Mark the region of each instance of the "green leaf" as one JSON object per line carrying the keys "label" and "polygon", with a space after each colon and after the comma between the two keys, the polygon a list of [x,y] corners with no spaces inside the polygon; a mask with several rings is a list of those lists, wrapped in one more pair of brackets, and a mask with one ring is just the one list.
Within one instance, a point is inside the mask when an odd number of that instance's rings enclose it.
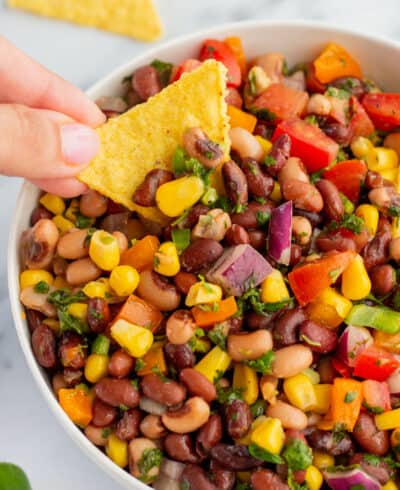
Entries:
{"label": "green leaf", "polygon": [[346,228],[351,231],[357,234],[361,233],[363,229],[365,224],[363,220],[357,216],[353,214],[345,214],[340,222],[333,221],[328,225],[327,229],[332,230],[336,229],[340,227]]}
{"label": "green leaf", "polygon": [[273,156],[269,155],[267,155],[264,160],[264,165],[268,166],[267,167],[275,165],[276,161],[276,160]]}
{"label": "green leaf", "polygon": [[279,464],[281,464],[285,461],[278,455],[273,454],[257,445],[253,443],[251,443],[248,447],[248,448],[250,455],[257,459],[259,459],[268,463]]}
{"label": "green leaf", "polygon": [[371,454],[364,454],[363,457],[364,461],[370,465],[375,466],[379,466],[379,465],[381,462],[381,458],[375,455]]}
{"label": "green leaf", "polygon": [[400,217],[400,206],[397,206],[393,205],[388,208],[388,214],[391,216],[396,217]]}
{"label": "green leaf", "polygon": [[263,108],[251,107],[249,111],[259,119],[266,121],[271,121],[269,122],[275,121],[277,117],[275,113],[272,112],[265,108]]}
{"label": "green leaf", "polygon": [[31,487],[26,475],[21,468],[13,464],[9,463],[0,463],[0,489],[5,490],[31,490]]}
{"label": "green leaf", "polygon": [[80,335],[88,332],[88,325],[81,320],[71,315],[67,312],[65,308],[58,308],[57,312],[60,323],[60,332],[70,331],[68,330],[74,331]]}
{"label": "green leaf", "polygon": [[313,457],[311,448],[303,441],[299,439],[289,438],[282,455],[287,462],[290,469],[294,471],[303,470],[309,467],[312,463],[312,459]]}
{"label": "green leaf", "polygon": [[325,170],[326,169],[322,169],[318,171],[316,171],[310,174],[310,181],[313,185],[314,184],[319,180],[320,180],[322,174]]}
{"label": "green leaf", "polygon": [[208,337],[214,344],[219,346],[221,349],[226,351],[226,342],[225,327],[223,323],[217,323],[214,327],[214,328],[207,333]]}
{"label": "green leaf", "polygon": [[257,225],[260,227],[263,227],[269,221],[270,217],[270,213],[266,211],[257,211],[256,214]]}
{"label": "green leaf", "polygon": [[163,87],[164,87],[168,84],[170,80],[173,67],[172,63],[162,61],[158,59],[154,59],[150,64],[152,66],[156,69],[158,73],[159,79]]}
{"label": "green leaf", "polygon": [[62,289],[58,289],[49,294],[47,301],[50,303],[54,304],[57,308],[61,308],[68,305],[72,303],[84,301],[87,299],[86,295],[81,290],[73,294],[70,291]]}
{"label": "green leaf", "polygon": [[216,388],[217,392],[217,399],[220,404],[226,404],[232,401],[237,400],[243,400],[243,389],[235,388],[221,388],[218,384]]}
{"label": "green leaf", "polygon": [[272,364],[275,357],[275,355],[273,351],[272,350],[267,352],[262,356],[256,360],[252,360],[246,361],[246,364],[257,372],[259,372],[263,374],[270,374],[272,371]]}
{"label": "green leaf", "polygon": [[93,221],[92,218],[90,218],[79,213],[76,216],[75,225],[77,228],[82,229],[89,228],[91,225]]}
{"label": "green leaf", "polygon": [[313,125],[318,126],[318,122],[317,117],[314,114],[306,116],[304,120],[308,123]]}
{"label": "green leaf", "polygon": [[253,418],[254,419],[264,414],[265,412],[266,405],[266,401],[264,400],[257,400],[254,404],[250,406],[250,410]]}
{"label": "green leaf", "polygon": [[137,372],[144,368],[146,366],[146,362],[143,359],[139,358],[137,358],[135,364],[135,371]]}
{"label": "green leaf", "polygon": [[351,93],[343,88],[338,88],[330,86],[325,93],[325,95],[345,100],[349,99],[351,95]]}
{"label": "green leaf", "polygon": [[40,281],[34,285],[34,291],[41,294],[45,294],[49,292],[50,287],[48,283],[45,281]]}
{"label": "green leaf", "polygon": [[189,229],[183,228],[185,229],[173,229],[171,235],[172,233],[172,238],[173,242],[175,245],[178,252],[179,253],[183,252],[188,246],[189,246],[191,237],[191,233],[190,229]]}
{"label": "green leaf", "polygon": [[356,398],[357,396],[357,392],[351,391],[347,392],[346,393],[344,399],[344,403],[348,404],[349,403],[353,402]]}
{"label": "green leaf", "polygon": [[186,156],[185,150],[180,146],[178,146],[175,151],[172,158],[172,163],[173,171],[176,176],[178,176],[182,174],[186,171],[186,166],[185,162]]}
{"label": "green leaf", "polygon": [[140,479],[145,478],[147,483],[152,481],[151,477],[149,481],[148,473],[152,468],[160,466],[162,461],[163,455],[162,451],[158,448],[151,449],[145,449],[141,458],[138,462],[137,465],[140,472]]}

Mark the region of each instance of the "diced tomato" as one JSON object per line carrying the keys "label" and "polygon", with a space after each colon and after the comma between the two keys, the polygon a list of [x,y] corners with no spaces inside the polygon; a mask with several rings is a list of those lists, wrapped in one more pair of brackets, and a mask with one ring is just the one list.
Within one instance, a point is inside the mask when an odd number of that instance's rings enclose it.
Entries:
{"label": "diced tomato", "polygon": [[302,116],[305,112],[309,96],[306,92],[287,87],[282,84],[275,83],[272,84],[256,99],[252,105],[256,109],[265,109],[270,112],[274,123],[278,123],[279,121]]}
{"label": "diced tomato", "polygon": [[303,120],[294,118],[283,121],[277,126],[273,136],[273,142],[283,133],[290,135],[292,144],[291,149],[291,156],[299,157],[303,162],[309,172],[317,171],[329,165],[337,156],[339,148],[338,144],[333,140],[324,134],[321,129],[314,125],[310,124]]}
{"label": "diced tomato", "polygon": [[187,73],[192,71],[199,67],[201,64],[200,60],[194,59],[187,59],[177,68],[175,74],[172,79],[172,82],[179,80],[183,73]]}
{"label": "diced tomato", "polygon": [[384,381],[382,382],[377,381],[369,379],[362,382],[364,402],[366,408],[371,411],[376,413],[390,410],[391,408],[390,393],[388,383]]}
{"label": "diced tomato", "polygon": [[323,178],[329,180],[336,185],[339,191],[343,193],[347,198],[354,202],[358,201],[361,184],[364,179],[367,172],[367,166],[363,161],[357,160],[349,160],[338,163],[330,169],[325,171],[323,174]]}
{"label": "diced tomato", "polygon": [[379,130],[391,130],[399,126],[400,126],[400,93],[369,93],[364,96],[362,100],[362,104],[375,126]]}
{"label": "diced tomato", "polygon": [[365,110],[356,97],[352,96],[350,99],[350,108],[352,115],[349,126],[351,138],[362,136],[366,137],[370,135],[374,130],[374,126],[370,118]]}
{"label": "diced tomato", "polygon": [[379,381],[386,381],[389,376],[399,367],[400,363],[393,355],[382,349],[380,349],[374,346],[370,346],[363,350],[356,358],[354,371],[353,375],[361,378]]}
{"label": "diced tomato", "polygon": [[315,74],[315,68],[313,62],[308,62],[306,68],[306,87],[309,92],[314,93],[324,93],[326,89],[326,86],[320,82],[317,78]]}
{"label": "diced tomato", "polygon": [[229,46],[225,43],[221,41],[213,39],[206,39],[204,42],[200,52],[199,58],[202,62],[208,59],[214,59],[224,64],[228,71],[228,86],[239,87],[241,84],[241,68],[234,54]]}
{"label": "diced tomato", "polygon": [[346,364],[342,361],[341,360],[334,357],[332,360],[332,366],[334,370],[340,374],[344,378],[351,378],[351,374],[352,372],[351,367]]}

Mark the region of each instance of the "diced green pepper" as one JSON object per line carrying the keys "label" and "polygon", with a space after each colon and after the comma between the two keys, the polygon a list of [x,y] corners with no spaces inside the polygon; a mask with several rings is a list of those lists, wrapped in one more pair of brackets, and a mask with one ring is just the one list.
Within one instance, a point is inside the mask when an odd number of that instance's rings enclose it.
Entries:
{"label": "diced green pepper", "polygon": [[92,345],[92,353],[102,355],[108,355],[108,353],[110,346],[110,339],[104,335],[101,334],[97,336]]}
{"label": "diced green pepper", "polygon": [[361,304],[353,306],[353,307],[345,320],[346,323],[356,326],[363,326],[376,329],[392,335],[400,332],[400,313],[389,308],[381,306],[371,306]]}

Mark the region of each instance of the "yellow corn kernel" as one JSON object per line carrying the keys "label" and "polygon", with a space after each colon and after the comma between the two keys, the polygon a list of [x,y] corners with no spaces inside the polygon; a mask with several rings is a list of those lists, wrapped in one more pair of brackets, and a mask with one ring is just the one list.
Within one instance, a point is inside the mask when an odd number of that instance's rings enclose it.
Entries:
{"label": "yellow corn kernel", "polygon": [[313,412],[320,414],[324,414],[328,413],[330,407],[331,401],[332,384],[315,384],[314,389],[316,400],[316,402],[312,409]]}
{"label": "yellow corn kernel", "polygon": [[323,478],[322,474],[316,466],[312,465],[310,465],[306,470],[305,477],[305,481],[309,490],[319,490],[321,487],[323,482]]}
{"label": "yellow corn kernel", "polygon": [[334,457],[327,453],[322,452],[313,450],[313,465],[317,467],[319,469],[325,469],[331,466],[334,466],[335,462],[335,461]]}
{"label": "yellow corn kernel", "polygon": [[273,303],[282,301],[289,298],[290,296],[281,272],[277,269],[273,269],[273,271],[266,277],[262,283],[261,288],[261,298],[262,302],[267,303]]}
{"label": "yellow corn kernel", "polygon": [[64,213],[65,209],[65,204],[64,200],[60,197],[56,195],[48,193],[46,193],[41,197],[39,201],[45,208],[51,212],[56,215],[61,215]]}
{"label": "yellow corn kernel", "polygon": [[60,322],[57,320],[53,318],[46,318],[41,322],[46,325],[56,334],[58,334],[60,331]]}
{"label": "yellow corn kernel", "polygon": [[267,418],[265,415],[262,415],[258,417],[252,422],[250,429],[244,437],[235,440],[236,444],[245,445],[247,446],[251,444],[251,436],[252,432],[264,422]]}
{"label": "yellow corn kernel", "polygon": [[82,290],[85,294],[87,296],[90,298],[98,297],[105,298],[107,292],[108,294],[109,290],[109,289],[106,283],[99,281],[91,281],[84,286]]}
{"label": "yellow corn kernel", "polygon": [[262,160],[269,154],[272,148],[273,144],[268,140],[259,135],[256,135],[255,137],[260,144],[261,148],[262,148],[263,152]]}
{"label": "yellow corn kernel", "polygon": [[367,160],[367,158],[372,165],[376,165],[377,161],[377,156],[375,152],[375,149],[372,143],[368,138],[363,137],[355,138],[351,144],[351,149],[355,157],[360,159]]}
{"label": "yellow corn kernel", "polygon": [[307,368],[303,370],[302,373],[303,374],[308,377],[311,382],[314,386],[319,384],[320,382],[320,377],[319,372],[311,368]]}
{"label": "yellow corn kernel", "polygon": [[396,238],[400,237],[400,218],[398,217],[394,217],[392,218],[391,229],[392,237],[395,238]]}
{"label": "yellow corn kernel", "polygon": [[67,232],[73,228],[75,227],[74,223],[64,217],[60,215],[57,215],[52,218],[52,220],[57,227],[60,233],[62,234]]}
{"label": "yellow corn kernel", "polygon": [[393,183],[395,183],[397,179],[398,172],[398,168],[397,167],[395,168],[387,169],[379,171],[379,174],[385,179]]}
{"label": "yellow corn kernel", "polygon": [[64,276],[56,276],[55,280],[54,278],[53,287],[56,289],[62,289],[69,290],[71,287],[67,281],[66,280]]}
{"label": "yellow corn kernel", "polygon": [[171,277],[176,275],[180,270],[180,263],[177,250],[175,245],[172,241],[168,241],[161,244],[159,248],[154,257],[154,270],[158,273],[165,276]]}
{"label": "yellow corn kernel", "polygon": [[396,484],[393,480],[389,480],[386,484],[381,487],[381,490],[398,490],[399,487]]}
{"label": "yellow corn kernel", "polygon": [[313,385],[310,380],[306,375],[300,373],[300,374],[284,379],[283,389],[288,399],[291,404],[305,412],[313,409],[317,401]]}
{"label": "yellow corn kernel", "polygon": [[395,353],[400,354],[400,333],[395,334],[391,334],[378,330],[374,330],[373,333],[374,340],[374,344],[378,347],[382,348],[387,351]]}
{"label": "yellow corn kernel", "polygon": [[274,182],[274,186],[272,191],[269,197],[273,202],[279,202],[282,200],[282,196],[281,189],[279,182],[275,181]]}
{"label": "yellow corn kernel", "polygon": [[108,367],[109,357],[105,355],[98,354],[93,353],[88,356],[86,363],[84,371],[85,377],[89,382],[93,383],[97,383],[101,379],[107,375],[108,371]]}
{"label": "yellow corn kernel", "polygon": [[359,218],[363,219],[368,229],[373,237],[376,233],[377,229],[379,220],[379,212],[376,206],[369,204],[362,204],[356,208],[355,213]]}
{"label": "yellow corn kernel", "polygon": [[203,281],[201,281],[196,283],[191,286],[188,293],[186,297],[185,304],[190,307],[201,304],[208,304],[220,301],[222,298],[222,290],[220,286],[210,283]]}
{"label": "yellow corn kernel", "polygon": [[182,214],[187,209],[193,205],[200,199],[204,192],[204,181],[198,177],[192,176],[186,176],[163,184],[157,189],[156,196],[156,202],[159,209],[166,215],[170,217],[176,217]]}
{"label": "yellow corn kernel", "polygon": [[375,415],[375,424],[379,430],[388,430],[400,428],[400,408],[392,410],[379,414]]}
{"label": "yellow corn kernel", "polygon": [[194,369],[204,375],[207,379],[213,383],[217,378],[227,370],[231,362],[231,359],[227,352],[223,351],[220,347],[216,346],[208,352],[195,366]]}
{"label": "yellow corn kernel", "polygon": [[90,242],[89,251],[89,255],[93,262],[101,269],[108,271],[110,271],[119,264],[120,258],[120,253],[117,240],[114,236],[107,232],[102,230],[97,230],[93,235]]}
{"label": "yellow corn kernel", "polygon": [[344,271],[342,275],[342,286],[341,284],[342,293],[345,297],[351,300],[359,300],[364,298],[371,292],[371,282],[365,267],[363,259],[360,255],[357,255],[347,268]]}
{"label": "yellow corn kernel", "polygon": [[66,218],[74,223],[75,223],[78,213],[79,215],[80,204],[78,199],[72,199],[69,206],[66,210],[64,214]]}
{"label": "yellow corn kernel", "polygon": [[328,287],[319,294],[315,300],[307,305],[306,310],[309,319],[325,325],[329,328],[336,328],[341,324],[352,308],[352,302],[338,293],[335,289]]}
{"label": "yellow corn kernel", "polygon": [[140,280],[139,274],[137,270],[131,266],[127,265],[119,265],[113,269],[110,275],[109,279],[111,288],[113,289],[117,296],[121,297],[128,296],[134,292],[138,285]]}
{"label": "yellow corn kernel", "polygon": [[282,425],[281,421],[279,419],[267,417],[265,421],[264,421],[252,432],[250,437],[252,442],[257,445],[273,454],[279,454],[283,447],[285,440],[285,434]]}
{"label": "yellow corn kernel", "polygon": [[131,323],[122,319],[118,319],[111,327],[111,335],[114,340],[133,357],[139,358],[144,356],[148,352],[152,345],[154,340],[152,332],[148,329]]}
{"label": "yellow corn kernel", "polygon": [[253,404],[257,400],[259,391],[258,382],[258,378],[256,372],[248,366],[242,363],[238,363],[234,365],[233,383],[233,387],[242,391],[243,400],[249,405]]}
{"label": "yellow corn kernel", "polygon": [[87,313],[88,305],[84,303],[71,303],[67,308],[67,312],[71,315],[81,320],[86,320],[87,318]]}
{"label": "yellow corn kernel", "polygon": [[382,147],[375,147],[375,153],[377,157],[377,163],[376,167],[371,169],[379,172],[383,170],[392,169],[398,167],[398,158],[397,153],[393,149]]}
{"label": "yellow corn kernel", "polygon": [[105,450],[108,457],[117,465],[122,468],[126,467],[128,464],[128,443],[119,439],[113,432],[108,437]]}
{"label": "yellow corn kernel", "polygon": [[54,280],[52,275],[48,271],[41,269],[32,269],[23,271],[20,275],[20,289],[24,289],[28,287],[33,286],[40,282],[45,282],[49,285],[52,285]]}

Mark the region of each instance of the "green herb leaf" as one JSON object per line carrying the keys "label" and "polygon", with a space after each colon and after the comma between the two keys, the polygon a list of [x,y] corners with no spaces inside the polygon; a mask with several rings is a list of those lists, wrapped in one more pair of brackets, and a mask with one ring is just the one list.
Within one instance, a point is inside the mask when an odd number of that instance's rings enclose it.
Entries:
{"label": "green herb leaf", "polygon": [[253,443],[251,443],[248,447],[248,448],[250,455],[257,459],[259,459],[268,463],[278,464],[282,464],[284,461],[279,455],[273,454],[257,445]]}
{"label": "green herb leaf", "polygon": [[156,69],[158,73],[159,79],[163,87],[165,87],[169,83],[173,67],[172,63],[162,61],[158,59],[154,59],[150,64],[152,66]]}
{"label": "green herb leaf", "polygon": [[185,210],[176,220],[171,223],[171,226],[176,226],[178,225],[185,220],[189,213],[191,208],[189,208]]}
{"label": "green herb leaf", "polygon": [[[235,486],[234,490],[252,490],[253,487],[248,483],[246,482],[242,482],[238,481]],[[184,490],[191,490],[189,489],[181,489]]]}
{"label": "green herb leaf", "polygon": [[362,484],[355,484],[357,485],[352,485],[350,488],[350,490],[366,490],[364,485]]}
{"label": "green herb leaf", "polygon": [[242,400],[243,402],[243,389],[235,388],[222,388],[217,385],[216,389],[217,391],[217,399],[220,404],[226,404],[231,402],[235,400]]}
{"label": "green herb leaf", "polygon": [[175,245],[178,252],[179,253],[183,252],[188,246],[189,246],[191,237],[191,233],[190,229],[189,229],[183,228],[185,229],[173,229],[171,235],[172,233],[172,238],[173,242]]}
{"label": "green herb leaf", "polygon": [[314,114],[306,116],[304,120],[308,123],[313,125],[318,126],[318,122],[317,117]]}
{"label": "green herb leaf", "polygon": [[141,479],[143,477],[147,477],[150,470],[155,467],[159,467],[162,461],[163,455],[162,451],[158,447],[153,449],[145,449],[141,458],[138,462],[137,465],[141,475]]}
{"label": "green herb leaf", "polygon": [[184,149],[180,146],[178,146],[174,153],[172,157],[172,169],[175,175],[177,176],[181,175],[186,172],[186,164],[185,162],[186,158],[186,154]]}
{"label": "green herb leaf", "polygon": [[262,108],[252,107],[248,110],[259,119],[266,121],[270,121],[271,122],[276,120],[277,118],[276,114],[272,112],[265,108]]}
{"label": "green herb leaf", "polygon": [[264,414],[265,412],[266,405],[266,401],[264,400],[257,400],[255,403],[250,406],[250,410],[253,418],[254,419]]}
{"label": "green herb leaf", "polygon": [[346,428],[345,424],[339,423],[337,423],[333,428],[333,439],[335,443],[339,443],[345,438],[346,434]]}
{"label": "green herb leaf", "polygon": [[338,88],[330,86],[327,90],[326,89],[325,95],[345,100],[347,100],[350,98],[351,94],[350,92],[342,88]]}
{"label": "green herb leaf", "polygon": [[45,281],[40,281],[34,285],[34,291],[40,294],[45,294],[49,292],[50,288],[49,284]]}
{"label": "green herb leaf", "polygon": [[72,295],[70,291],[62,289],[58,289],[49,294],[47,300],[48,302],[55,305],[58,309],[59,308],[66,306],[72,303],[85,301],[87,298],[85,294],[81,290],[73,294]]}
{"label": "green herb leaf", "polygon": [[77,228],[82,229],[88,228],[92,225],[93,221],[92,218],[90,218],[79,213],[76,216],[75,225]]}
{"label": "green herb leaf", "polygon": [[272,166],[276,164],[276,159],[272,156],[271,155],[267,155],[264,160],[264,165],[266,165],[268,167]]}
{"label": "green herb leaf", "polygon": [[200,339],[205,336],[205,333],[203,329],[199,328],[197,328],[194,333],[194,334],[190,339],[188,343],[189,346],[193,352],[205,352],[206,347],[205,346],[205,345]]}
{"label": "green herb leaf", "polygon": [[260,227],[263,227],[269,221],[270,217],[270,213],[266,211],[257,211],[256,214],[257,225]]}
{"label": "green herb leaf", "polygon": [[217,323],[212,330],[208,331],[208,337],[213,343],[221,348],[221,349],[226,351],[226,344],[225,325],[222,323]]}
{"label": "green herb leaf", "polygon": [[140,358],[137,358],[135,362],[135,371],[137,372],[144,368],[146,365],[146,364],[144,360]]}
{"label": "green herb leaf", "polygon": [[256,360],[252,360],[246,361],[246,364],[257,372],[259,372],[263,374],[270,374],[272,371],[272,364],[275,357],[275,355],[273,351],[272,350],[267,352],[262,356]]}
{"label": "green herb leaf", "polygon": [[394,206],[389,206],[388,210],[388,214],[391,216],[396,217],[400,217],[400,206],[392,205]]}
{"label": "green herb leaf", "polygon": [[69,314],[66,310],[66,308],[58,308],[57,312],[60,323],[60,332],[70,331],[68,330],[74,331],[80,335],[87,333],[89,329],[87,324],[81,320]]}
{"label": "green herb leaf", "polygon": [[357,234],[361,233],[363,229],[365,224],[363,220],[357,216],[353,214],[345,214],[340,222],[333,221],[328,225],[327,229],[332,230],[336,229],[340,227],[346,228],[351,231]]}
{"label": "green herb leaf", "polygon": [[375,455],[371,454],[364,454],[363,457],[364,461],[370,465],[375,466],[379,466],[379,465],[381,462],[381,458]]}
{"label": "green herb leaf", "polygon": [[103,428],[101,434],[103,438],[109,438],[107,437],[111,434],[112,430],[111,429],[107,427],[108,428]]}
{"label": "green herb leaf", "polygon": [[349,403],[353,402],[356,398],[357,396],[357,392],[348,391],[350,392],[346,392],[344,399],[344,403],[348,404]]}
{"label": "green herb leaf", "polygon": [[282,455],[287,462],[290,469],[294,471],[303,470],[307,469],[312,463],[313,456],[311,448],[305,443],[299,439],[289,438]]}

